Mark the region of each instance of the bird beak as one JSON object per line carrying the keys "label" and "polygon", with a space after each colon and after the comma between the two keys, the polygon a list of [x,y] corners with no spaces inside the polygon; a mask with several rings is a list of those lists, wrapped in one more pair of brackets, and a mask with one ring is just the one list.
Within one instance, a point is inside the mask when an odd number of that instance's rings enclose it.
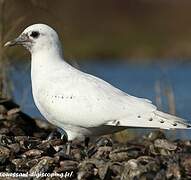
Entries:
{"label": "bird beak", "polygon": [[28,42],[30,42],[30,40],[28,36],[29,35],[23,34],[22,33],[19,37],[13,40],[9,41],[4,44],[4,47],[8,47],[18,45],[23,45],[23,43]]}

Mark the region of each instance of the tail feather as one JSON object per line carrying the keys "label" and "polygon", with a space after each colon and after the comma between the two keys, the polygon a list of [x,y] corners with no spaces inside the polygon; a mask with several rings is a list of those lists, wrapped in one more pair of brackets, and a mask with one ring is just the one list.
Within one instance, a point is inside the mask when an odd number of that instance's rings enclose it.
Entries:
{"label": "tail feather", "polygon": [[170,114],[162,112],[157,110],[157,111],[154,112],[158,117],[168,121],[172,122],[174,127],[176,128],[176,126],[181,125],[186,128],[190,128],[191,126],[191,124],[189,123],[184,119]]}
{"label": "tail feather", "polygon": [[191,128],[191,124],[187,123],[186,120],[183,119],[157,110],[156,111],[148,113],[141,115],[128,117],[118,120],[114,120],[107,123],[107,125],[114,126],[122,126],[131,127],[150,128],[169,129],[186,129]]}

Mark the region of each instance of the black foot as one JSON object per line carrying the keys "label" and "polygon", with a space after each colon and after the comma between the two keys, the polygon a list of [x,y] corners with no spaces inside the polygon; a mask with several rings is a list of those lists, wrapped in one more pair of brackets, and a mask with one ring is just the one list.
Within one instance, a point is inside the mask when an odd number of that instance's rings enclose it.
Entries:
{"label": "black foot", "polygon": [[47,140],[57,139],[61,139],[65,141],[66,143],[68,138],[67,139],[67,135],[66,132],[62,129],[58,128],[56,129],[50,133],[48,137],[47,136]]}
{"label": "black foot", "polygon": [[113,144],[113,142],[111,138],[103,137],[101,137],[97,139],[96,142],[95,141],[97,147],[104,146],[112,146]]}
{"label": "black foot", "polygon": [[48,135],[47,140],[58,139],[62,138],[61,137],[61,133],[57,130],[59,129],[56,129],[54,130]]}

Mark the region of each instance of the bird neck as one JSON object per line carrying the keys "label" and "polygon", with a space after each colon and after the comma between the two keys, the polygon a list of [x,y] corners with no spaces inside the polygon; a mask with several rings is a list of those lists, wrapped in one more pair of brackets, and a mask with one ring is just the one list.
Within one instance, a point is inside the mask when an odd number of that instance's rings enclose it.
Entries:
{"label": "bird neck", "polygon": [[59,58],[61,58],[62,60],[63,56],[62,53],[59,51],[55,49],[43,49],[40,51],[33,52],[31,53],[32,59],[33,60],[37,60],[35,59],[43,58],[43,60],[44,60],[50,57]]}
{"label": "bird neck", "polygon": [[59,51],[56,49],[50,49],[46,50],[42,49],[41,51],[38,51],[34,53],[30,53],[32,54],[31,59],[32,57],[31,68],[31,72],[33,75],[34,76],[51,75],[52,75],[62,67],[65,69],[64,67],[69,67],[70,65],[66,62],[65,62],[61,51]]}

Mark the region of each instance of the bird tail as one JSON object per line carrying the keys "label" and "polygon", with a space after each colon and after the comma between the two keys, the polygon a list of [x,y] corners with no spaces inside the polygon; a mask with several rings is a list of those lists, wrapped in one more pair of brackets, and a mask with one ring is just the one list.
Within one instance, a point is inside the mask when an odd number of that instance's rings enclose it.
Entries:
{"label": "bird tail", "polygon": [[164,123],[165,125],[165,121],[168,125],[169,123],[169,128],[167,126],[167,129],[183,129],[191,128],[191,124],[186,121],[185,119],[181,118],[178,117],[167,113],[162,112],[158,110],[154,111],[155,116],[153,117],[157,117],[155,118],[159,119],[160,123]]}
{"label": "bird tail", "polygon": [[155,111],[148,113],[143,114],[138,116],[131,116],[121,119],[108,122],[106,125],[115,126],[120,126],[133,127],[146,128],[150,128],[169,129],[186,129],[191,128],[191,124],[190,124],[185,120],[183,119],[167,113],[162,112],[158,110],[155,110]]}

